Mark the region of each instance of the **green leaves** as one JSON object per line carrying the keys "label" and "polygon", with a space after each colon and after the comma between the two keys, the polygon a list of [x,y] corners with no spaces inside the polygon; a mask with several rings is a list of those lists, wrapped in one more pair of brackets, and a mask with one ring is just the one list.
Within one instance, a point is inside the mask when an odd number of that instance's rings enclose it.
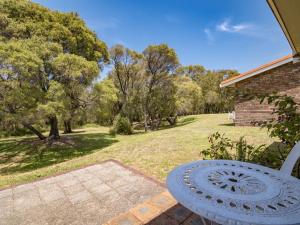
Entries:
{"label": "green leaves", "polygon": [[231,160],[235,160],[247,162],[261,162],[262,164],[265,163],[261,161],[259,156],[263,153],[266,149],[265,145],[255,146],[248,144],[244,138],[245,137],[240,137],[238,141],[233,141],[224,135],[217,132],[209,136],[209,141],[210,145],[209,149],[203,150],[201,153],[205,159],[216,159]]}
{"label": "green leaves", "polygon": [[93,80],[98,76],[100,67],[108,61],[108,54],[106,44],[98,39],[95,33],[90,30],[79,16],[75,13],[61,13],[56,11],[52,11],[38,4],[25,0],[0,0],[0,91],[0,108],[9,114],[13,114],[19,121],[24,120],[34,122],[33,118],[38,118],[46,120],[48,116],[55,118],[57,117],[62,120],[66,119],[74,118],[78,109],[86,106],[85,91],[91,85]]}
{"label": "green leaves", "polygon": [[275,116],[272,120],[261,123],[261,126],[268,128],[271,137],[276,137],[280,139],[283,143],[287,144],[290,149],[300,140],[300,119],[299,104],[295,102],[295,101],[292,97],[284,95],[285,96],[275,94],[260,96],[261,103],[265,101],[274,106],[272,114]]}

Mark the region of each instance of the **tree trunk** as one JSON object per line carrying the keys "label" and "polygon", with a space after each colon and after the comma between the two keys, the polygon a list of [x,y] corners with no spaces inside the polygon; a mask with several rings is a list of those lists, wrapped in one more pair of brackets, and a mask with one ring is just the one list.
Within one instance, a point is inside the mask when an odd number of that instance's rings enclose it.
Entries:
{"label": "tree trunk", "polygon": [[59,134],[58,125],[57,117],[55,116],[51,116],[50,118],[49,116],[50,129],[49,138],[52,139],[58,139],[60,138]]}
{"label": "tree trunk", "polygon": [[70,118],[69,120],[65,120],[64,123],[64,133],[72,133],[71,120]]}
{"label": "tree trunk", "polygon": [[148,117],[146,113],[144,115],[144,129],[146,133],[148,130]]}
{"label": "tree trunk", "polygon": [[177,115],[174,117],[167,117],[166,119],[172,127],[173,126],[176,124],[177,120]]}
{"label": "tree trunk", "polygon": [[45,136],[31,125],[27,123],[23,122],[22,121],[22,125],[26,128],[28,129],[33,133],[38,136],[40,140],[45,140],[46,138]]}

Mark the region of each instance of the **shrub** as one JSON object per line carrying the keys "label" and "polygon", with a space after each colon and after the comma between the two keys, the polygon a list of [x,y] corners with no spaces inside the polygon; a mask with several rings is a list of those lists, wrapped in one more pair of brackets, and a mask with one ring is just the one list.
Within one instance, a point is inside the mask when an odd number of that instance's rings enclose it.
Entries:
{"label": "shrub", "polygon": [[293,98],[289,96],[282,96],[274,94],[272,95],[260,96],[261,103],[267,99],[268,104],[271,104],[275,106],[272,113],[276,115],[275,118],[270,121],[264,122],[260,124],[262,127],[266,127],[270,133],[270,137],[276,137],[280,139],[282,143],[286,144],[290,149],[300,140],[300,113],[298,108],[299,104],[295,102]]}
{"label": "shrub", "polygon": [[210,146],[208,149],[204,150],[201,152],[204,157],[204,159],[214,159],[233,160],[237,160],[241,161],[250,162],[257,161],[259,157],[257,156],[265,149],[265,145],[261,145],[257,147],[254,146],[247,143],[243,136],[238,141],[234,141],[228,138],[223,134],[217,132],[209,136],[209,140]]}
{"label": "shrub", "polygon": [[120,115],[118,115],[114,120],[112,129],[110,130],[110,134],[114,135],[117,134],[122,134],[129,135],[133,133],[133,129],[131,124],[128,118],[124,117]]}

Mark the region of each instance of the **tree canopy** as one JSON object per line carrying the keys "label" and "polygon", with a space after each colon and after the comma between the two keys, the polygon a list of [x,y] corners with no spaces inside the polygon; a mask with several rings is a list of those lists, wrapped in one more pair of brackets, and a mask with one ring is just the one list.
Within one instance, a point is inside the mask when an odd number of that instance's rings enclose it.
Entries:
{"label": "tree canopy", "polygon": [[[70,121],[77,109],[82,106],[81,96],[86,87],[90,86],[95,77],[99,74],[99,70],[104,63],[108,61],[108,52],[105,43],[98,39],[95,33],[90,30],[80,18],[77,13],[64,13],[53,11],[27,0],[0,0],[0,16],[1,20],[0,27],[1,40],[0,47],[0,59],[1,65],[0,70],[1,81],[0,86],[1,90],[5,90],[5,94],[1,94],[0,99],[1,108],[14,117],[9,118],[20,122],[25,126],[33,128],[32,124],[37,123],[36,118],[44,119],[51,126],[50,133],[51,138],[59,138],[58,123],[58,118],[63,121]],[[42,134],[39,134],[39,138],[44,138]]]}
{"label": "tree canopy", "polygon": [[[142,124],[146,131],[150,129],[157,129],[166,120],[171,126],[176,123],[177,116],[190,114],[205,113],[217,113],[230,111],[233,107],[233,90],[229,88],[220,89],[219,85],[225,75],[233,76],[238,73],[233,70],[207,70],[201,65],[192,65],[182,66],[174,49],[165,44],[149,45],[142,52],[138,52],[121,45],[115,45],[108,50],[106,44],[98,38],[95,32],[91,31],[76,12],[64,13],[51,10],[28,0],[0,0],[0,127],[17,127],[21,125],[37,135],[41,139],[46,139],[41,130],[50,130],[49,135],[50,140],[60,138],[59,128],[63,128],[65,133],[72,132],[72,126],[92,122],[111,125],[116,118],[130,125],[135,122]],[[98,79],[99,73],[107,62],[111,67],[106,78],[102,80]]]}

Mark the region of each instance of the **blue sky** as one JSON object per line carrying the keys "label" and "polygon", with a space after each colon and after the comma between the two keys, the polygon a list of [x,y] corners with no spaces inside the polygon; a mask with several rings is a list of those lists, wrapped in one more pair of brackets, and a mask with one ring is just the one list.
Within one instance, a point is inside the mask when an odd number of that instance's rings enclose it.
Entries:
{"label": "blue sky", "polygon": [[265,0],[75,0],[33,0],[49,8],[67,12],[76,11],[85,20],[89,27],[97,33],[99,38],[103,40],[110,46],[118,43],[135,50],[141,51],[150,44],[166,43],[176,51],[182,65],[200,64],[209,69],[236,69],[243,72],[292,52],[285,37]]}

